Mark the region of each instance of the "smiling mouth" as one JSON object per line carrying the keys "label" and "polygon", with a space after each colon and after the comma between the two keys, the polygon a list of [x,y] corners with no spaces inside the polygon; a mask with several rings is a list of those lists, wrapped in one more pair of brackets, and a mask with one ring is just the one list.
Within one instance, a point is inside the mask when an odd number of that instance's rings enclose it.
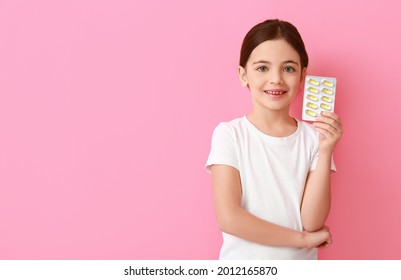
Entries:
{"label": "smiling mouth", "polygon": [[266,93],[272,95],[278,96],[283,94],[287,92],[283,90],[265,90],[267,91],[263,91]]}

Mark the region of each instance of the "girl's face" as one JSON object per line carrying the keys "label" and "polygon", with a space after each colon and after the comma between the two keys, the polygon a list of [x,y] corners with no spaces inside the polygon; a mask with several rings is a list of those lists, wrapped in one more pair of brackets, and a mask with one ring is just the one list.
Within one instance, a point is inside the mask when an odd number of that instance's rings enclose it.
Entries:
{"label": "girl's face", "polygon": [[272,111],[282,111],[288,112],[290,104],[295,98],[305,76],[306,68],[302,69],[300,62],[300,57],[296,50],[283,39],[271,40],[263,42],[254,49],[249,58],[245,68],[240,66],[239,71],[240,80],[243,86],[248,86],[251,92],[253,105],[255,110],[262,109]]}

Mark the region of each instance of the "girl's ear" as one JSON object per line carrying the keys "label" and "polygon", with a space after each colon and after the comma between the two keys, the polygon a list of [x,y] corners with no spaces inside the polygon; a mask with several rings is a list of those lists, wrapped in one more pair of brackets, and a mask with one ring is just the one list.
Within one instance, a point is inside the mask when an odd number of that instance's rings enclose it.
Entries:
{"label": "girl's ear", "polygon": [[305,78],[307,74],[307,69],[308,68],[304,67],[301,74],[301,87],[305,86],[304,85]]}
{"label": "girl's ear", "polygon": [[246,75],[246,70],[241,66],[239,66],[239,77],[242,87],[247,87],[248,85],[248,83]]}
{"label": "girl's ear", "polygon": [[307,74],[307,69],[305,66],[302,70],[300,80],[300,82],[297,94],[300,92],[302,92],[304,89],[305,82],[305,78]]}

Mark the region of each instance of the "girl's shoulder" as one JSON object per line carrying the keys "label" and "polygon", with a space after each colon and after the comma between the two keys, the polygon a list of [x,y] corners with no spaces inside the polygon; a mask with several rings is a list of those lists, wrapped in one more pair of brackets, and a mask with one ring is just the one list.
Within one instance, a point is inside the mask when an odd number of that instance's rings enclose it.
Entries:
{"label": "girl's shoulder", "polygon": [[312,124],[305,121],[299,120],[298,121],[297,119],[300,132],[300,134],[304,136],[304,138],[310,139],[314,142],[318,142],[319,136],[319,134]]}
{"label": "girl's shoulder", "polygon": [[247,130],[247,126],[245,117],[240,117],[227,121],[223,121],[218,124],[215,128],[213,134],[213,138],[231,139],[231,141],[235,141],[235,142],[245,134]]}
{"label": "girl's shoulder", "polygon": [[222,126],[237,127],[241,126],[246,120],[246,118],[244,115],[243,117],[239,117],[231,120],[225,121],[220,122],[218,126]]}
{"label": "girl's shoulder", "polygon": [[228,121],[223,121],[219,123],[215,129],[216,130],[223,130],[236,131],[244,129],[246,126],[246,118],[245,116],[243,117],[236,118]]}
{"label": "girl's shoulder", "polygon": [[298,125],[301,129],[308,133],[312,133],[312,135],[315,131],[316,133],[316,131],[311,123],[305,122],[307,121],[299,120],[297,118]]}

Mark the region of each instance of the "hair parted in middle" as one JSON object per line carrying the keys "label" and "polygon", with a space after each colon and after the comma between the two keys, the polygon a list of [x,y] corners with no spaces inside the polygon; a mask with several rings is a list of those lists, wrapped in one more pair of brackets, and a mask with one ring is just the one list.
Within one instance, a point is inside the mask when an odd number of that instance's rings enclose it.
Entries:
{"label": "hair parted in middle", "polygon": [[260,44],[266,41],[270,40],[274,40],[283,39],[289,43],[297,52],[300,56],[301,66],[303,68],[307,67],[309,61],[305,46],[301,36],[296,27],[289,22],[277,19],[269,19],[254,26],[246,35],[243,41],[240,54],[240,66],[245,68],[248,60],[253,50]]}

